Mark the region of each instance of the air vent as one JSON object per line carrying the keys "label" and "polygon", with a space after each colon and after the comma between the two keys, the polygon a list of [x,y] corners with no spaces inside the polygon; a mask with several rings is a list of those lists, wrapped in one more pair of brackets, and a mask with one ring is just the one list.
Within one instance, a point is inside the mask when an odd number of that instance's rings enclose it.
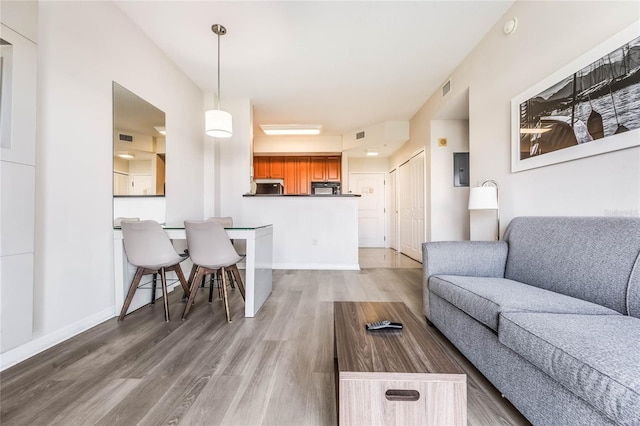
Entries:
{"label": "air vent", "polygon": [[365,136],[365,131],[361,131],[361,132],[356,133],[356,140],[361,139],[363,139]]}
{"label": "air vent", "polygon": [[133,135],[123,134],[124,133],[119,133],[119,140],[123,142],[132,143],[134,142],[134,138]]}
{"label": "air vent", "polygon": [[451,82],[449,79],[442,87],[442,97],[446,96],[450,91],[451,89]]}

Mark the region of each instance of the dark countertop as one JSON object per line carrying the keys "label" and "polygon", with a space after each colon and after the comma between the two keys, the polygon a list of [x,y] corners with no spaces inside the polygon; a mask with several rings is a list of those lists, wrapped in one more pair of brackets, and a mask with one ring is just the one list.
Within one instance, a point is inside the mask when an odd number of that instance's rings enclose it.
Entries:
{"label": "dark countertop", "polygon": [[244,194],[243,197],[258,197],[256,198],[265,197],[303,197],[326,198],[334,198],[355,197],[361,197],[361,194],[339,194],[335,195],[321,194],[314,195],[308,194]]}

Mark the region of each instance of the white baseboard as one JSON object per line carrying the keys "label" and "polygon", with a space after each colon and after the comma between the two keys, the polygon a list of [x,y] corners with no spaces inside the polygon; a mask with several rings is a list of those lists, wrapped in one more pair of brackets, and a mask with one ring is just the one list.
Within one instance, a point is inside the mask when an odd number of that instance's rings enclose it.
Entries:
{"label": "white baseboard", "polygon": [[112,306],[104,310],[46,335],[35,339],[15,348],[0,354],[0,372],[19,363],[78,334],[114,317],[116,308]]}
{"label": "white baseboard", "polygon": [[360,270],[359,264],[320,264],[312,263],[308,264],[294,263],[274,263],[272,267],[274,269],[304,270]]}

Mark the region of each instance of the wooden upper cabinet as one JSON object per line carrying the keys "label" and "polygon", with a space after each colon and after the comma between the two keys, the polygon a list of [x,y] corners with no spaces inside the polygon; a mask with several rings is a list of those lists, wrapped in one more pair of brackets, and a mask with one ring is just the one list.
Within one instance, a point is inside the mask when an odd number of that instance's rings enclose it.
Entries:
{"label": "wooden upper cabinet", "polygon": [[341,158],[337,156],[330,157],[311,157],[311,181],[341,181]]}
{"label": "wooden upper cabinet", "polygon": [[270,157],[270,178],[284,178],[284,157],[280,156],[275,157]]}
{"label": "wooden upper cabinet", "polygon": [[284,157],[280,156],[274,157],[265,156],[257,157],[254,156],[254,179],[277,178],[284,178]]}
{"label": "wooden upper cabinet", "polygon": [[254,157],[254,163],[253,161],[254,169],[254,178],[257,179],[269,178],[269,157]]}
{"label": "wooden upper cabinet", "polygon": [[295,157],[288,157],[284,159],[284,194],[297,194],[297,163]]}
{"label": "wooden upper cabinet", "polygon": [[295,157],[297,165],[297,194],[311,194],[310,163],[310,157]]}
{"label": "wooden upper cabinet", "polygon": [[311,157],[311,181],[324,181],[326,174],[326,157]]}
{"label": "wooden upper cabinet", "polygon": [[326,157],[326,180],[331,181],[341,181],[341,157]]}

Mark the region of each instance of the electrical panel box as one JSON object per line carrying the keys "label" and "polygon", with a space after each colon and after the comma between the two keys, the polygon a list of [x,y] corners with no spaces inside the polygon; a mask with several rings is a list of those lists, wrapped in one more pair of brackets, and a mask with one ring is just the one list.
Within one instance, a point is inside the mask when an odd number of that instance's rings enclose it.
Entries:
{"label": "electrical panel box", "polygon": [[469,152],[465,152],[461,153],[453,153],[453,169],[454,187],[469,187],[469,180],[470,176],[469,171]]}

